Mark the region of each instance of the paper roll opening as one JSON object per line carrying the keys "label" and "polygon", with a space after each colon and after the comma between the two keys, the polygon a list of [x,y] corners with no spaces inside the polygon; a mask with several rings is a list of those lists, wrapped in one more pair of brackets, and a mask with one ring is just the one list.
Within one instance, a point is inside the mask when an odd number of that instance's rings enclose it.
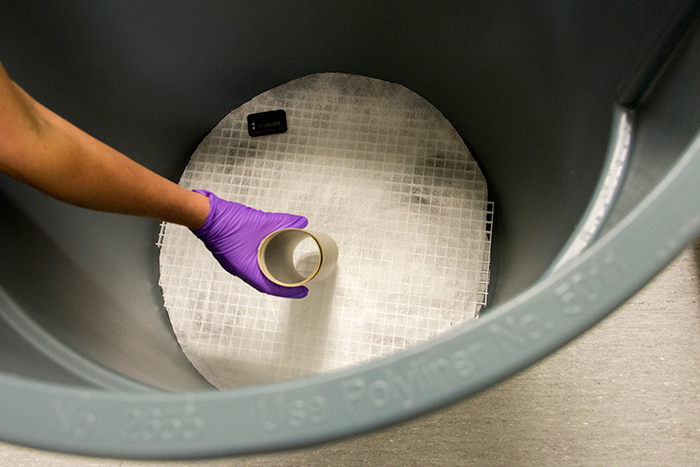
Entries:
{"label": "paper roll opening", "polygon": [[[261,243],[258,250],[258,260],[261,270],[266,277],[276,284],[287,287],[294,287],[304,285],[314,279],[321,279],[328,276],[334,269],[338,254],[336,242],[327,235],[300,229],[289,228],[270,233]],[[295,258],[295,250],[306,239],[311,239],[318,255],[306,256],[307,262],[306,267],[301,268]]]}

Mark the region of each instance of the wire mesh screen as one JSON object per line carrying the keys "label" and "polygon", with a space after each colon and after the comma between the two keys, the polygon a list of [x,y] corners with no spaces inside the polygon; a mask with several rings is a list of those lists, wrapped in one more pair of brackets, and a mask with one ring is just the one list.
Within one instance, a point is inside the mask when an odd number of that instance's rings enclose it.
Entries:
{"label": "wire mesh screen", "polygon": [[[318,74],[295,80],[258,96],[226,116],[197,148],[179,182],[185,187],[207,189],[221,197],[262,210],[300,214],[309,218],[309,228],[327,233],[337,241],[340,255],[335,273],[321,283],[311,283],[309,296],[301,300],[281,299],[260,294],[223,270],[189,229],[173,224],[163,224],[158,242],[160,246],[161,284],[165,305],[182,350],[206,379],[221,389],[277,382],[322,372],[335,371],[390,354],[429,339],[477,316],[487,298],[493,205],[487,199],[487,186],[481,171],[457,132],[435,107],[403,86],[369,78],[342,74]],[[287,133],[251,138],[247,132],[247,114],[284,108],[289,125]]]}

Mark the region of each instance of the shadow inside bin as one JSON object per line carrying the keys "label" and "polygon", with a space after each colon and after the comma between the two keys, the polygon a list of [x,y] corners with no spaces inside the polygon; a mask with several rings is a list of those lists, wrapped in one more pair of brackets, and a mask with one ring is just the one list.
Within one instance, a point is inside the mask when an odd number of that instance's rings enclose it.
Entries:
{"label": "shadow inside bin", "polygon": [[282,365],[295,371],[290,377],[301,377],[323,371],[324,356],[333,340],[329,333],[330,312],[332,308],[335,292],[338,271],[337,267],[327,278],[317,281],[313,281],[308,284],[309,293],[304,299],[294,300],[291,304],[283,351]]}
{"label": "shadow inside bin", "polygon": [[137,391],[150,391],[153,387],[171,390],[204,390],[212,388],[194,369],[179,349],[162,322],[139,310],[125,309],[68,255],[54,241],[45,231],[6,194],[0,191],[0,292],[11,298],[16,306],[0,307],[0,370],[34,379],[76,385],[87,384],[110,389]]}

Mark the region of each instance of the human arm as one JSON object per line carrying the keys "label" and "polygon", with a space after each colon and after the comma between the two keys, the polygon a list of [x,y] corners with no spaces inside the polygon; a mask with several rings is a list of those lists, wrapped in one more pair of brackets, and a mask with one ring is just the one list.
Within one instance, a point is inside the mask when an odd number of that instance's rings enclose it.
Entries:
{"label": "human arm", "polygon": [[59,200],[88,209],[153,218],[184,225],[194,231],[203,225],[209,212],[209,200],[204,196],[186,189],[151,171],[81,130],[40,104],[9,78],[4,68],[0,63],[0,171]]}
{"label": "human arm", "polygon": [[291,298],[301,298],[309,292],[305,287],[286,288],[274,284],[261,273],[257,262],[257,245],[268,233],[281,228],[306,226],[307,220],[300,216],[278,213],[265,213],[219,198],[208,192],[190,191],[155,173],[86,133],[37,102],[18,85],[13,82],[0,63],[0,171],[57,199],[77,206],[95,210],[152,218],[186,226],[195,233],[224,268],[261,292]]}

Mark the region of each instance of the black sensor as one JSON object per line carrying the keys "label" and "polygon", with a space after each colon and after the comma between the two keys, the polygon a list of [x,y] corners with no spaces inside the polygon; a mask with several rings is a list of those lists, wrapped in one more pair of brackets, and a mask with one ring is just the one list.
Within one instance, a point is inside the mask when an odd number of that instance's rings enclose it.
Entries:
{"label": "black sensor", "polygon": [[286,114],[284,110],[275,110],[271,111],[258,113],[248,115],[247,119],[248,123],[248,132],[251,137],[282,133],[287,131]]}

